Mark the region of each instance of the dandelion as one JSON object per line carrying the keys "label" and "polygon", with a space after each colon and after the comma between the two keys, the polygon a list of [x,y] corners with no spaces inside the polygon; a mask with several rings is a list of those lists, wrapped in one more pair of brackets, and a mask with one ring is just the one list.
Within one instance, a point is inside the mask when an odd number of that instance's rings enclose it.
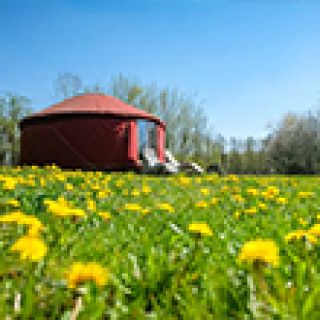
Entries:
{"label": "dandelion", "polygon": [[99,212],[98,214],[106,220],[110,220],[111,218],[111,214],[108,212]]}
{"label": "dandelion", "polygon": [[70,271],[65,273],[65,276],[68,283],[68,287],[71,289],[75,289],[79,285],[85,282],[90,281],[94,281],[97,286],[103,286],[107,283],[108,275],[108,270],[104,268],[96,263],[92,262],[93,263],[87,263],[75,262],[72,266]]}
{"label": "dandelion", "polygon": [[210,191],[210,190],[205,188],[201,188],[200,191],[202,195],[209,195]]}
{"label": "dandelion", "polygon": [[168,203],[160,203],[156,204],[156,207],[161,210],[170,212],[171,213],[175,212],[174,211],[174,208]]}
{"label": "dandelion", "polygon": [[299,192],[298,193],[298,197],[303,198],[305,198],[313,196],[315,194],[312,192],[305,192],[301,191]]}
{"label": "dandelion", "polygon": [[237,220],[241,215],[241,212],[240,211],[236,211],[234,214],[234,216]]}
{"label": "dandelion", "polygon": [[308,230],[308,234],[313,236],[318,237],[320,236],[320,224],[316,224]]}
{"label": "dandelion", "polygon": [[245,208],[244,213],[251,215],[255,214],[256,212],[257,214],[257,208],[255,207],[251,207],[253,208],[246,209]]}
{"label": "dandelion", "polygon": [[250,188],[247,189],[247,194],[254,196],[257,196],[259,193],[260,192],[256,189]]}
{"label": "dandelion", "polygon": [[212,231],[208,225],[207,223],[203,222],[194,222],[190,224],[189,225],[189,231],[193,233],[196,233],[201,235],[205,235],[212,236]]}
{"label": "dandelion", "polygon": [[279,250],[277,246],[274,241],[270,240],[256,239],[258,240],[251,240],[245,243],[240,252],[238,259],[239,262],[248,261],[252,262],[256,261],[264,263],[269,263],[276,266],[279,264]]}
{"label": "dandelion", "polygon": [[299,218],[299,223],[304,226],[308,224],[307,221],[302,218]]}
{"label": "dandelion", "polygon": [[149,194],[151,192],[151,188],[149,186],[145,185],[142,187],[142,193],[147,194]]}
{"label": "dandelion", "polygon": [[137,212],[141,211],[144,209],[138,204],[130,203],[126,203],[124,207],[124,211],[125,210]]}
{"label": "dandelion", "polygon": [[219,198],[212,198],[211,200],[211,204],[214,205],[218,203],[219,202]]}
{"label": "dandelion", "polygon": [[208,207],[208,204],[204,201],[200,201],[196,202],[195,206],[198,208],[204,208]]}
{"label": "dandelion", "polygon": [[228,190],[228,186],[224,186],[221,188],[221,192],[226,192]]}
{"label": "dandelion", "polygon": [[269,209],[268,208],[267,204],[266,204],[262,202],[261,201],[258,205],[260,209],[265,210]]}
{"label": "dandelion", "polygon": [[233,198],[235,201],[240,202],[244,202],[244,198],[240,195],[234,195]]}
{"label": "dandelion", "polygon": [[131,195],[134,196],[139,196],[140,194],[139,190],[134,189],[134,190],[131,191]]}
{"label": "dandelion", "polygon": [[285,237],[285,241],[289,243],[290,242],[302,240],[307,240],[312,243],[314,244],[317,243],[317,239],[315,235],[312,234],[312,232],[308,232],[304,230],[297,230],[287,234]]}
{"label": "dandelion", "polygon": [[45,255],[47,251],[47,247],[44,242],[40,239],[36,237],[27,235],[28,236],[24,236],[17,240],[17,242],[12,245],[10,249],[12,251],[16,251],[20,252],[20,257],[25,260],[29,259],[33,261],[37,261],[43,258]]}
{"label": "dandelion", "polygon": [[280,197],[276,199],[276,202],[279,204],[286,204],[287,203],[287,199],[283,197]]}

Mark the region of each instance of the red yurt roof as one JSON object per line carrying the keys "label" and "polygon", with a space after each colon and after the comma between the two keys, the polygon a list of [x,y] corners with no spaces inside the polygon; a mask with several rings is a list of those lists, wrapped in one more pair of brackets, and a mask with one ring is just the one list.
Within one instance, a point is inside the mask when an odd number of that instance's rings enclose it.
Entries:
{"label": "red yurt roof", "polygon": [[165,127],[165,124],[158,118],[144,111],[127,104],[116,98],[102,94],[96,93],[87,93],[67,99],[61,102],[31,115],[25,118],[21,121],[21,126],[27,121],[38,118],[47,117],[55,115],[86,114],[97,114],[110,115],[118,117],[130,118],[147,119],[154,121]]}

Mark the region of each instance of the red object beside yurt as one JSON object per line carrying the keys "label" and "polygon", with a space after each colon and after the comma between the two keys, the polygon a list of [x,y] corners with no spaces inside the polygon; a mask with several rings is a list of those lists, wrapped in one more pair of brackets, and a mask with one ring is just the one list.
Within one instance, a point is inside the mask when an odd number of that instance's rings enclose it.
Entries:
{"label": "red object beside yurt", "polygon": [[[157,151],[158,158],[162,163],[165,144],[165,124],[158,118],[112,97],[101,94],[84,94],[66,100],[27,117],[20,122],[21,136],[20,165],[36,165],[40,166],[54,164],[64,168],[78,168],[88,170],[116,170],[139,169],[141,165],[139,155],[143,146],[150,146],[150,132],[153,137],[153,146]],[[146,132],[148,137],[143,135],[144,130],[139,127],[153,128]]]}

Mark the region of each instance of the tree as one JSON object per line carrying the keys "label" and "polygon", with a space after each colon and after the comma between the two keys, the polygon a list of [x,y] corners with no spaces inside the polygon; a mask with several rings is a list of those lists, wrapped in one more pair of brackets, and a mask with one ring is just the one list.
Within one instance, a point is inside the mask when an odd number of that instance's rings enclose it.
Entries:
{"label": "tree", "polygon": [[63,99],[73,96],[79,93],[82,88],[82,82],[79,76],[76,75],[69,72],[65,72],[61,74],[60,73],[54,84],[56,96]]}
{"label": "tree", "polygon": [[6,93],[0,97],[0,135],[1,141],[0,160],[2,165],[17,165],[19,161],[20,143],[20,131],[18,126],[21,119],[26,116],[31,112],[30,104],[30,100],[23,96],[17,95],[10,93]]}
{"label": "tree", "polygon": [[270,164],[277,173],[290,174],[310,174],[319,173],[320,147],[320,141],[319,137],[320,129],[320,124],[319,117],[315,116],[310,113],[308,117],[295,115],[288,113],[282,120],[274,132],[272,137],[269,141],[267,148],[267,157]]}

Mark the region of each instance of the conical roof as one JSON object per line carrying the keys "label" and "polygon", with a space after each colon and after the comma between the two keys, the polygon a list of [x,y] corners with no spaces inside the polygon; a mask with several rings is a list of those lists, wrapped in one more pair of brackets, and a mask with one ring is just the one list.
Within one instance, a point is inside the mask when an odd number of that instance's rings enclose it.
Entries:
{"label": "conical roof", "polygon": [[144,111],[127,104],[116,98],[102,94],[96,93],[87,93],[67,99],[59,103],[44,109],[29,116],[23,119],[20,124],[22,126],[26,122],[33,119],[43,117],[47,117],[55,115],[90,114],[95,114],[112,115],[116,117],[147,119],[154,121],[165,127],[165,124],[158,118]]}

